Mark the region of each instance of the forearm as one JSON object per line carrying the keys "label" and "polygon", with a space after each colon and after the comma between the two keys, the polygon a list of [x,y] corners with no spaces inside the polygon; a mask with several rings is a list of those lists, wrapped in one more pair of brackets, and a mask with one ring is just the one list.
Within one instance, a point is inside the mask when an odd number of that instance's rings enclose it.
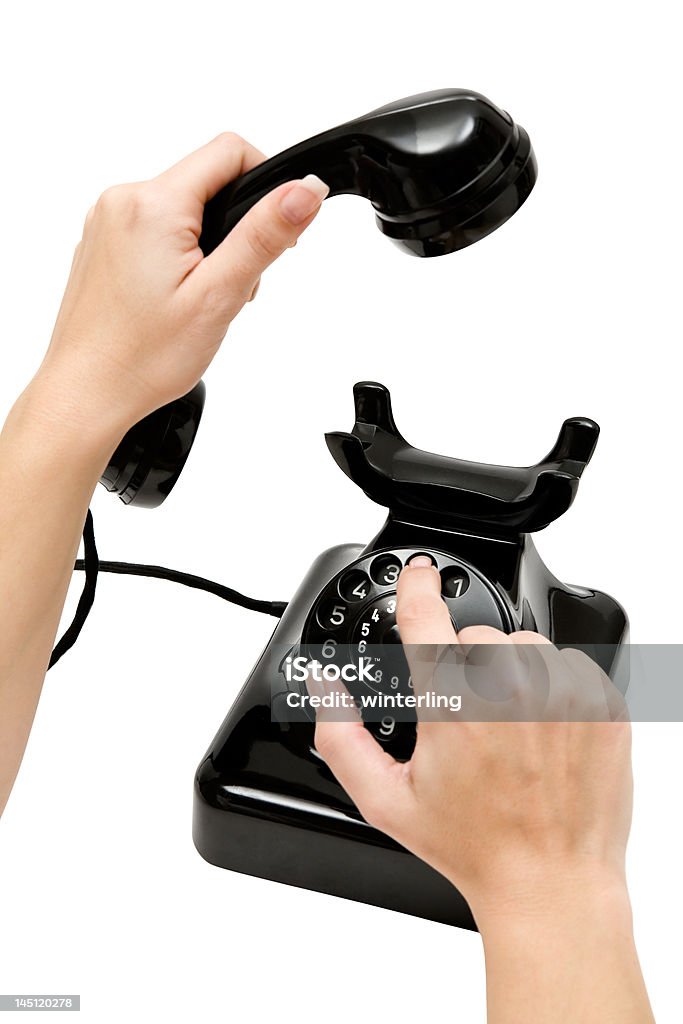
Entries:
{"label": "forearm", "polygon": [[21,396],[8,416],[0,437],[0,612],[3,621],[0,636],[0,814],[4,808],[18,770],[31,727],[70,580],[87,509],[97,481],[116,443],[117,426],[78,403],[78,387],[73,387],[71,405],[60,397],[62,389],[39,377]]}
{"label": "forearm", "polygon": [[653,1019],[634,944],[630,907],[625,882],[598,883],[558,877],[547,892],[532,894],[517,910],[512,906],[481,912],[479,922],[486,958],[488,1021],[493,1024],[564,1024],[653,1024]]}

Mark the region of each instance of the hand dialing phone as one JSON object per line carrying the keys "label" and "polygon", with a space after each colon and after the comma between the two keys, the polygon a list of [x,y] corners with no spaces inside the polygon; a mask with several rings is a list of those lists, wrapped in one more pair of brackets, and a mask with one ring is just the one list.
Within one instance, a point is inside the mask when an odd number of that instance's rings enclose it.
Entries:
{"label": "hand dialing phone", "polygon": [[[443,877],[374,828],[369,827],[314,749],[314,722],[303,713],[298,720],[284,710],[290,688],[282,679],[282,652],[342,644],[397,644],[396,584],[400,570],[415,553],[429,554],[441,574],[443,598],[457,627],[490,625],[507,632],[528,628],[542,633],[557,644],[589,646],[606,672],[615,676],[629,625],[621,605],[602,592],[560,583],[543,564],[529,535],[560,517],[572,503],[581,475],[594,450],[599,431],[596,422],[581,418],[566,420],[549,455],[534,467],[521,468],[480,465],[415,450],[399,433],[392,414],[389,392],[382,384],[365,382],[354,388],[356,420],[351,433],[329,433],[325,440],[338,465],[373,501],[388,508],[388,519],[369,545],[347,544],[327,550],[315,561],[292,600],[198,770],[195,784],[194,841],[203,857],[216,865],[468,928],[475,927],[466,902]],[[414,727],[384,721],[365,724],[396,758],[409,759],[415,739]]]}

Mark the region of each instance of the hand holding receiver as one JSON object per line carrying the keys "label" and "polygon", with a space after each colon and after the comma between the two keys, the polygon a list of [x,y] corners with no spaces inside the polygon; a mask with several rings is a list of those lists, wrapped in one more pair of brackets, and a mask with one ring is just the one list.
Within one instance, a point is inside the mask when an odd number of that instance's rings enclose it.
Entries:
{"label": "hand holding receiver", "polygon": [[300,237],[320,208],[328,187],[312,175],[285,183],[262,199],[218,250],[206,257],[198,246],[204,202],[233,175],[261,160],[263,155],[235,136],[224,134],[151,181],[117,187],[107,192],[89,213],[51,345],[40,375],[50,383],[50,393],[70,395],[63,380],[76,378],[83,384],[75,404],[80,422],[89,411],[81,432],[88,435],[92,424],[107,424],[106,455],[118,444],[100,480],[130,505],[154,508],[162,502],[178,479],[196,434],[205,398],[205,386],[199,379],[215,355],[232,320],[255,293],[262,272]]}
{"label": "hand holding receiver", "polygon": [[[205,204],[198,246],[206,257],[241,234],[247,213],[273,190],[295,179],[321,179],[329,188],[329,195],[353,194],[365,197],[373,204],[379,229],[406,251],[421,256],[437,256],[461,249],[484,237],[511,217],[527,198],[536,180],[536,164],[528,135],[511,117],[477,92],[453,89],[425,93],[399,100],[307,140],[260,164],[251,153],[246,172],[218,191]],[[143,424],[137,424],[126,436],[101,481],[108,489],[118,491],[125,503],[153,507],[161,503],[180,474],[198,424],[199,415],[192,416],[191,431],[159,457],[162,464],[157,467],[155,451],[162,435],[171,438],[177,418],[187,421],[187,408],[197,405],[197,396],[193,391],[182,399],[185,411],[170,405]],[[173,466],[167,460],[172,450],[178,453]]]}
{"label": "hand holding receiver", "polygon": [[448,254],[476,242],[508,220],[526,200],[536,180],[536,163],[527,133],[504,112],[479,93],[459,88],[428,92],[393,102],[296,145],[248,172],[219,193],[207,204],[200,243],[205,253],[211,252],[260,198],[282,182],[314,172],[330,186],[330,195],[351,194],[368,198],[375,210],[378,228],[406,252],[426,257]]}

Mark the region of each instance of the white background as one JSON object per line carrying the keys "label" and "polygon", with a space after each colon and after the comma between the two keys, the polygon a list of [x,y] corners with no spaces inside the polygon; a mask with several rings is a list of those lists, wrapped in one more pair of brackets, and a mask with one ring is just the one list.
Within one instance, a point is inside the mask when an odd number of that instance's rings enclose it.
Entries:
{"label": "white background", "polygon": [[[409,259],[378,233],[369,204],[349,196],[329,201],[307,236],[266,275],[258,300],[239,317],[208,376],[208,404],[196,448],[173,497],[156,513],[126,509],[99,488],[93,507],[101,556],[163,563],[216,578],[262,598],[287,599],[317,552],[337,542],[369,540],[384,517],[336,468],[322,440],[325,429],[351,429],[353,382],[376,378],[391,387],[399,429],[419,447],[475,460],[525,464],[546,453],[566,415],[592,415],[604,430],[574,508],[539,538],[540,551],[560,578],[613,592],[630,611],[635,641],[680,642],[680,422],[677,301],[680,236],[680,93],[673,3],[506,3],[405,5],[395,2],[321,4],[61,3],[17,3],[0,24],[2,267],[0,409],[4,412],[32,374],[46,346],[86,210],[106,185],[152,175],[225,128],[238,131],[268,154],[401,95],[448,86],[474,87],[507,109],[531,134],[541,168],[537,187],[523,210],[498,232],[464,252],[436,260]],[[25,762],[0,829],[0,992],[81,992],[86,1021],[326,1019],[484,1020],[484,965],[477,935],[212,868],[195,853],[189,833],[194,769],[271,631],[272,621],[169,583],[101,578],[95,609],[77,647],[48,678]],[[636,809],[630,852],[630,878],[639,946],[658,1021],[680,1021],[681,832],[679,779],[683,760],[683,725],[635,726]]]}

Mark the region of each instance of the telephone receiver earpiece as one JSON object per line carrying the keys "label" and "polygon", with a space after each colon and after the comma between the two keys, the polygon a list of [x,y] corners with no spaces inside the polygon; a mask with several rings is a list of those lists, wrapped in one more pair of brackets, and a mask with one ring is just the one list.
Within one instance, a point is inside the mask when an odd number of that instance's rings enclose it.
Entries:
{"label": "telephone receiver earpiece", "polygon": [[278,185],[314,172],[330,187],[329,196],[348,194],[363,196],[373,204],[379,229],[405,251],[423,257],[445,255],[475,243],[509,219],[526,200],[536,180],[536,163],[528,135],[511,117],[481,94],[461,89],[428,92],[396,101],[307,140],[262,163],[223,189],[206,204],[200,246],[208,255],[257,201]]}
{"label": "telephone receiver earpiece", "polygon": [[[206,204],[200,246],[208,256],[252,206],[278,185],[314,172],[330,186],[330,196],[353,193],[371,201],[380,230],[406,252],[427,258],[457,251],[485,237],[511,217],[526,200],[536,180],[536,163],[527,133],[507,114],[477,92],[453,89],[425,93],[396,101],[305,141],[268,160],[231,183]],[[150,508],[160,505],[177,481],[192,445],[203,409],[205,389],[201,381],[189,394],[146,417],[124,436],[100,481],[126,504]]]}

